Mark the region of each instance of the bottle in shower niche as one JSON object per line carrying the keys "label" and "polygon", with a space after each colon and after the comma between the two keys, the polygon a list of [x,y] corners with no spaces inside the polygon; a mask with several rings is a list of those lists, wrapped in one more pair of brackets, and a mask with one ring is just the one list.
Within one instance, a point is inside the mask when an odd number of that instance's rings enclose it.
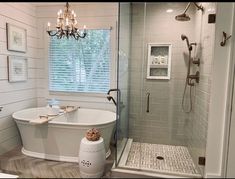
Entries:
{"label": "bottle in shower niche", "polygon": [[163,65],[167,65],[167,56],[165,54],[164,56],[160,56],[160,61],[159,59],[160,63],[159,64]]}

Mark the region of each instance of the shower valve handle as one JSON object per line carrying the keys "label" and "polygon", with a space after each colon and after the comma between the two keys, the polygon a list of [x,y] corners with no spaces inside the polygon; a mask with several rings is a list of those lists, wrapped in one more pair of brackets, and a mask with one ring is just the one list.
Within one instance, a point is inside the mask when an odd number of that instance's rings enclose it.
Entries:
{"label": "shower valve handle", "polygon": [[0,108],[0,113],[2,111],[3,107],[1,105]]}
{"label": "shower valve handle", "polygon": [[[192,81],[193,79],[197,82],[195,83],[199,83],[200,74],[198,70],[195,75],[188,75],[188,83],[190,86],[194,86],[194,83],[191,83],[191,79]],[[190,81],[189,81],[189,80],[190,80]]]}
{"label": "shower valve handle", "polygon": [[196,59],[198,60],[192,60],[193,65],[194,64],[197,64],[199,67],[200,63],[200,58]]}

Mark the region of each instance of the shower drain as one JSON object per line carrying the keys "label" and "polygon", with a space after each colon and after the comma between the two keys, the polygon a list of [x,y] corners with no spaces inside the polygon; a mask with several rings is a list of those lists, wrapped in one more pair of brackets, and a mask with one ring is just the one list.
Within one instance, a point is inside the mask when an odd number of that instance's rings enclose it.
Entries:
{"label": "shower drain", "polygon": [[155,157],[159,160],[164,160],[164,157],[160,156]]}

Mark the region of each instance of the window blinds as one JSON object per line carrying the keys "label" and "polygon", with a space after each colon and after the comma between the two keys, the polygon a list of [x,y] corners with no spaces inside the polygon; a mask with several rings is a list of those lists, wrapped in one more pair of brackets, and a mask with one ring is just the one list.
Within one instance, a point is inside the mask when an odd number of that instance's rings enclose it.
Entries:
{"label": "window blinds", "polygon": [[74,92],[84,92],[101,93],[105,93],[109,90],[110,86],[110,75],[111,53],[110,30],[104,29],[99,30],[87,30],[87,36],[82,39],[76,40],[72,38],[66,39],[57,39],[57,37],[51,37],[49,43],[49,91]]}

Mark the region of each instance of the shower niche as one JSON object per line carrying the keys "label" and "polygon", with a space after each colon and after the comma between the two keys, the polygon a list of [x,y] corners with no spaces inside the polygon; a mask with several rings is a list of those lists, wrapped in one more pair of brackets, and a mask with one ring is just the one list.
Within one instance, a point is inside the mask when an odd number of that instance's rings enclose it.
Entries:
{"label": "shower niche", "polygon": [[154,43],[149,43],[148,46],[148,54],[147,73],[147,79],[170,79],[170,75],[171,59],[171,52],[172,44]]}

